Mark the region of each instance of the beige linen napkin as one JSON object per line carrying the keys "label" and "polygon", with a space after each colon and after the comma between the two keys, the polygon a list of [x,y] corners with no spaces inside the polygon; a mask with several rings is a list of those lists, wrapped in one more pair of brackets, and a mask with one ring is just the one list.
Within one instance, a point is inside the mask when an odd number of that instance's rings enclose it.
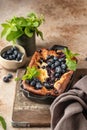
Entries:
{"label": "beige linen napkin", "polygon": [[87,75],[85,76],[76,83],[69,91],[62,94],[55,99],[50,108],[51,116],[51,129],[54,130],[87,130]]}

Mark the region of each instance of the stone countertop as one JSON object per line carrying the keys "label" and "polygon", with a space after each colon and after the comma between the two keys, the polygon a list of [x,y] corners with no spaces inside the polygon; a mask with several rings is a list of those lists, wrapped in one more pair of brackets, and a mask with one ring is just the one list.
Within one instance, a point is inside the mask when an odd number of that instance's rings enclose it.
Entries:
{"label": "stone countertop", "polygon": [[[79,61],[79,63],[78,63],[80,68],[86,68],[87,66],[87,62],[83,60],[87,57],[87,0],[51,0],[44,2],[44,0],[31,0],[33,1],[28,0],[24,1],[24,0],[19,1],[17,0],[2,0],[4,1],[0,1],[0,23],[4,22],[5,20],[10,18],[15,15],[24,15],[24,16],[29,12],[36,12],[45,16],[45,22],[40,28],[42,31],[44,35],[44,41],[43,41],[39,38],[36,37],[36,43],[38,47],[47,47],[51,46],[55,44],[58,44],[67,46],[73,51],[80,54],[78,57]],[[2,115],[5,119],[7,123],[7,130],[27,130],[27,128],[13,128],[11,125],[11,121],[13,106],[15,94],[15,88],[16,84],[15,80],[14,80],[16,76],[16,72],[8,71],[3,68],[0,65],[0,115]],[[12,81],[11,79],[10,83],[4,83],[2,79],[5,75],[10,72],[14,75]],[[7,45],[7,42],[3,40],[0,40],[0,50],[5,46]],[[50,130],[50,128],[28,128],[31,130]],[[2,129],[0,126],[0,130]],[[0,29],[1,31],[1,26]]]}

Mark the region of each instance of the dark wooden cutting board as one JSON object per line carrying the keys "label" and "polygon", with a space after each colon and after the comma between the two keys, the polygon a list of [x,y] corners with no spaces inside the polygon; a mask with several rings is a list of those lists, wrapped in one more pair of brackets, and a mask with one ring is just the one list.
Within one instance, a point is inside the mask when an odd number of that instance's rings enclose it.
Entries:
{"label": "dark wooden cutting board", "polygon": [[[15,98],[13,107],[12,122],[12,126],[15,127],[49,127],[50,125],[50,118],[51,120],[50,112],[49,107],[50,109],[50,105],[46,104],[38,103],[34,101],[32,101],[26,98],[23,93],[20,87],[20,81],[17,81],[16,87]],[[77,70],[73,78],[71,86],[73,85],[81,78],[85,75],[87,75],[87,69],[77,69]],[[22,74],[23,76],[25,70],[24,69],[20,69],[19,71],[18,69],[17,76],[18,77],[22,77]]]}

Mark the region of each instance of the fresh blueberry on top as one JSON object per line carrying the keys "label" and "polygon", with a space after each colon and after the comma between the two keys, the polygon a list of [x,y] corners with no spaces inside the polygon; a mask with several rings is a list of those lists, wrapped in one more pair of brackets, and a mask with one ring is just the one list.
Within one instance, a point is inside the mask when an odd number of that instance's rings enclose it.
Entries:
{"label": "fresh blueberry on top", "polygon": [[55,78],[59,78],[60,76],[60,74],[59,73],[55,73],[54,77],[55,75]]}
{"label": "fresh blueberry on top", "polygon": [[49,61],[52,63],[54,63],[54,59],[52,57]]}
{"label": "fresh blueberry on top", "polygon": [[61,73],[62,71],[61,67],[59,66],[55,68],[55,72]]}
{"label": "fresh blueberry on top", "polygon": [[58,57],[54,56],[54,58],[53,58],[55,61],[58,60]]}
{"label": "fresh blueberry on top", "polygon": [[53,64],[49,61],[48,60],[47,64],[49,67]]}
{"label": "fresh blueberry on top", "polygon": [[33,79],[30,83],[30,85],[35,87],[36,83],[35,79],[34,81]]}
{"label": "fresh blueberry on top", "polygon": [[59,66],[60,64],[60,62],[59,61],[55,61],[54,65],[55,63],[55,67]]}
{"label": "fresh blueberry on top", "polygon": [[59,58],[59,62],[65,62],[65,58],[63,57],[64,58]]}
{"label": "fresh blueberry on top", "polygon": [[38,78],[34,78],[35,81],[38,82],[39,82],[39,79]]}
{"label": "fresh blueberry on top", "polygon": [[42,88],[42,84],[39,82],[37,82],[35,88],[36,89],[41,89]]}
{"label": "fresh blueberry on top", "polygon": [[62,69],[66,69],[67,68],[66,64],[62,64],[61,67]]}
{"label": "fresh blueberry on top", "polygon": [[45,82],[43,83],[46,88],[49,89],[50,89],[50,87],[49,83]]}
{"label": "fresh blueberry on top", "polygon": [[51,67],[51,69],[54,69],[55,68],[55,64],[52,64]]}

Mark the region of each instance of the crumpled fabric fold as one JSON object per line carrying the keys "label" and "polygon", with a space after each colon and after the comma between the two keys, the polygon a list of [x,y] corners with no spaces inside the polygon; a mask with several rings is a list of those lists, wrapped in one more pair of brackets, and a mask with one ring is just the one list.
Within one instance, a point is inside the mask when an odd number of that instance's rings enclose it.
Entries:
{"label": "crumpled fabric fold", "polygon": [[70,90],[64,93],[63,93],[54,100],[50,107],[51,117],[51,130],[87,130],[87,75],[85,76],[81,79],[73,86],[72,87]]}

